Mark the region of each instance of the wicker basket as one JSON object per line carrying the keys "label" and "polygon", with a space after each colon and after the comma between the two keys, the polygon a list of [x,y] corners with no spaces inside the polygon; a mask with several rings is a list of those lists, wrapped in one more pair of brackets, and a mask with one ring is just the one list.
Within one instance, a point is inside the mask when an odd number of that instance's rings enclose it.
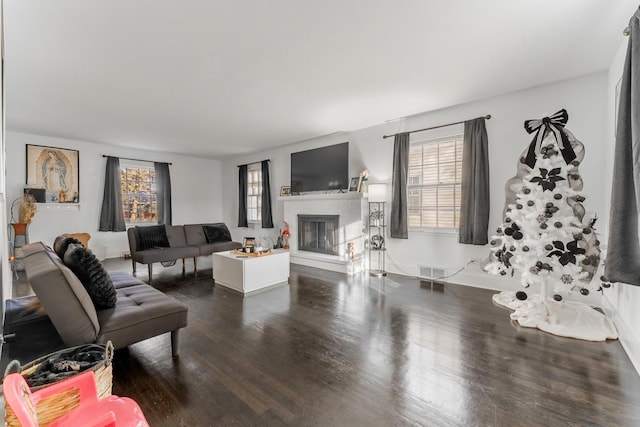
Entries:
{"label": "wicker basket", "polygon": [[[36,409],[38,421],[40,426],[47,426],[55,420],[65,414],[79,405],[79,393],[77,389],[73,388],[54,395],[39,402]],[[92,367],[87,369],[94,372],[97,390],[99,399],[112,395],[112,370],[113,344],[109,341],[105,346],[105,354],[103,360],[97,363]],[[36,372],[40,364],[58,353],[53,353],[35,360],[21,367],[19,372],[27,379]],[[20,423],[12,410],[5,402],[5,418],[6,426],[15,427],[20,427]],[[35,386],[30,388],[33,391],[46,387],[47,385]],[[78,348],[83,346],[69,348],[61,351],[67,351]],[[8,367],[5,376],[10,372]]]}

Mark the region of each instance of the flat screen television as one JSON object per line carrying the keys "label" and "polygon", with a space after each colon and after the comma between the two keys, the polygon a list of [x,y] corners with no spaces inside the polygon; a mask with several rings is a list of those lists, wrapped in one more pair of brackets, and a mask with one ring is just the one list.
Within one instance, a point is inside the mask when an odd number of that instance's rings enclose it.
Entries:
{"label": "flat screen television", "polygon": [[298,194],[317,191],[342,190],[348,189],[349,179],[349,157],[348,142],[338,144],[294,153],[291,154],[291,190],[292,194]]}

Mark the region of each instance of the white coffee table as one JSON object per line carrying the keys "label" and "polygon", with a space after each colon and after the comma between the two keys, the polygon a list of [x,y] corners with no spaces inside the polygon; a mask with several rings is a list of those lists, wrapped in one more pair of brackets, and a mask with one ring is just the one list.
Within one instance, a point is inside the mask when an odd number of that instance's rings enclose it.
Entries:
{"label": "white coffee table", "polygon": [[213,263],[213,277],[216,285],[221,285],[246,295],[288,283],[290,264],[289,251],[280,249],[274,250],[272,254],[258,257],[241,256],[231,251],[213,253],[212,257]]}

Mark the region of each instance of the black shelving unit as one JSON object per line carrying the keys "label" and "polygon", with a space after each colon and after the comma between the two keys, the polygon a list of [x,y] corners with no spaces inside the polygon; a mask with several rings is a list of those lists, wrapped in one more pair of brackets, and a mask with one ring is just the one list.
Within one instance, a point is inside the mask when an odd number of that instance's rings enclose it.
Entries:
{"label": "black shelving unit", "polygon": [[385,265],[386,239],[385,208],[386,202],[369,202],[368,233],[369,245],[368,243],[369,265],[370,275],[377,277],[386,276]]}

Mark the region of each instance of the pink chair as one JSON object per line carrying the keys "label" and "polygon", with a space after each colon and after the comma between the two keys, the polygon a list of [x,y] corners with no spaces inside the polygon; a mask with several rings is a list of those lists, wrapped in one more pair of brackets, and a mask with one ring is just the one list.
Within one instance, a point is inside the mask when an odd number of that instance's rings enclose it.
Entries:
{"label": "pink chair", "polygon": [[40,401],[55,394],[74,388],[79,389],[80,405],[48,425],[52,427],[63,426],[82,426],[145,427],[149,426],[141,409],[135,401],[126,397],[110,396],[98,400],[93,371],[85,371],[85,372],[32,392],[22,375],[18,373],[9,374],[4,380],[3,389],[5,400],[12,410],[23,427],[39,427],[35,408]]}

